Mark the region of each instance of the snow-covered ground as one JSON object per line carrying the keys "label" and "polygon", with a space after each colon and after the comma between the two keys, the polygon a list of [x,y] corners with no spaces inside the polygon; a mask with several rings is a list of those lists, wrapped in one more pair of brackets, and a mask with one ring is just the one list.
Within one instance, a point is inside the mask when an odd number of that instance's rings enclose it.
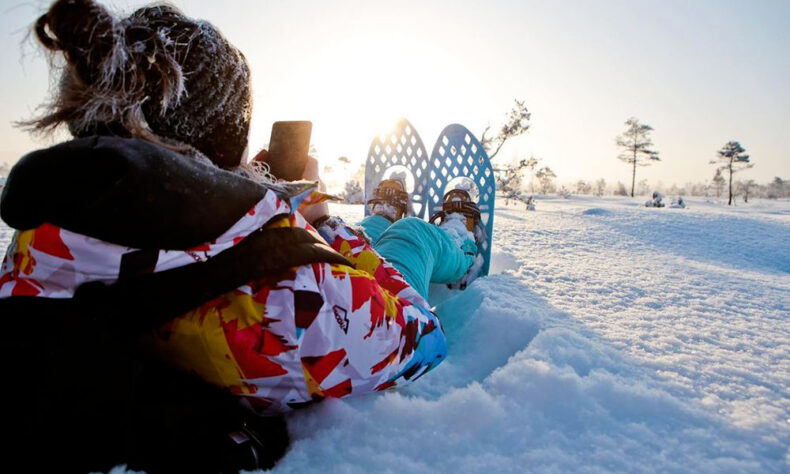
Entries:
{"label": "snow-covered ground", "polygon": [[[274,472],[790,472],[790,201],[761,201],[733,208],[692,199],[688,209],[647,209],[640,206],[644,199],[571,198],[539,200],[535,213],[500,201],[495,220],[492,274],[473,283],[466,291],[453,293],[437,287],[432,295],[450,341],[450,356],[440,367],[407,388],[345,401],[331,400],[292,416],[288,422],[294,443]],[[353,221],[361,216],[362,206],[335,205],[334,211]],[[0,224],[0,244],[6,244],[11,234]]]}
{"label": "snow-covered ground", "polygon": [[[453,295],[441,290],[433,296],[450,341],[450,356],[441,366],[405,390],[343,402],[334,400],[293,417],[289,425],[295,441],[276,472],[367,472],[380,469],[398,472],[788,472],[790,462],[790,202],[760,202],[733,208],[691,200],[688,209],[647,209],[639,206],[644,200],[575,198],[539,200],[535,213],[501,203],[495,218],[492,275]],[[360,206],[336,206],[336,211],[352,219],[360,216]]]}

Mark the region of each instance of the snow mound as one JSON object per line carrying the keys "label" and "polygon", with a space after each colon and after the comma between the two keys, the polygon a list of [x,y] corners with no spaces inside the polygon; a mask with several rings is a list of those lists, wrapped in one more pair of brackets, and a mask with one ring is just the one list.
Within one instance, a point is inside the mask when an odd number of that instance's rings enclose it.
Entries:
{"label": "snow mound", "polygon": [[583,211],[582,210],[582,215],[589,216],[604,216],[611,215],[611,211],[601,208],[590,208],[592,209],[587,209]]}
{"label": "snow mound", "polygon": [[491,255],[491,261],[489,273],[492,275],[501,273],[517,271],[521,266],[517,258],[514,254],[506,252],[501,252],[494,250]]}
{"label": "snow mound", "polygon": [[[776,208],[740,215],[696,203],[686,213],[646,213],[626,199],[547,200],[541,213],[527,220],[525,211],[498,204],[491,275],[475,281],[465,292],[432,287],[430,294],[449,340],[449,356],[441,366],[412,385],[385,394],[325,403],[291,417],[289,426],[296,441],[275,472],[366,472],[388,466],[403,472],[684,472],[787,472],[790,440],[788,385],[790,378],[790,276],[781,273],[782,260],[790,257],[790,219],[776,216]],[[682,245],[674,245],[673,237],[687,236]],[[585,219],[596,214],[610,219]]]}
{"label": "snow mound", "polygon": [[371,472],[385,465],[404,472],[524,472],[524,465],[532,472],[576,472],[582,465],[594,471],[651,472],[659,465],[662,471],[686,471],[690,465],[702,472],[760,471],[765,468],[758,458],[770,450],[707,413],[657,386],[635,362],[576,324],[510,275],[498,275],[475,281],[466,292],[456,292],[437,306],[450,342],[450,358],[435,371],[404,390],[344,401],[331,401],[291,417],[290,427],[295,443],[275,472],[316,471],[318,458],[322,469],[332,472]]}

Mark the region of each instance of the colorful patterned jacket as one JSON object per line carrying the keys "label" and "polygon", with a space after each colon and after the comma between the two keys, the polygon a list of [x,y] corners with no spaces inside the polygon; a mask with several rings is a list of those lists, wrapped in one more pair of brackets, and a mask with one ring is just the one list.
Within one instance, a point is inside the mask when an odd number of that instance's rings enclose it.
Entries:
{"label": "colorful patterned jacket", "polygon": [[[354,266],[319,263],[295,267],[280,275],[253,281],[204,304],[157,329],[150,339],[160,357],[186,371],[195,372],[208,382],[229,389],[260,414],[276,414],[329,397],[337,398],[383,390],[418,378],[441,362],[446,355],[446,342],[439,321],[426,302],[389,263],[382,259],[361,235],[335,217],[317,229],[326,241]],[[16,232],[0,268],[0,298],[15,295],[29,295],[53,298],[70,298],[81,284],[92,281],[113,282],[118,278],[122,255],[137,250],[116,245],[45,223],[35,229]],[[310,227],[299,214],[291,211],[290,204],[270,191],[219,238],[186,251],[160,250],[154,271],[161,271],[208,259],[241,241],[245,236],[266,225]]]}

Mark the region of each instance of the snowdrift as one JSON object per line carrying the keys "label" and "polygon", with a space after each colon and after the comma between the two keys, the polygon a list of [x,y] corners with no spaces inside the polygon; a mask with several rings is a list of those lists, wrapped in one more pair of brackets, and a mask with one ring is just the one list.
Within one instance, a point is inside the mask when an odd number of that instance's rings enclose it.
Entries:
{"label": "snowdrift", "polygon": [[[491,276],[478,280],[463,293],[433,287],[431,294],[450,340],[449,357],[440,367],[405,389],[377,396],[325,403],[291,418],[289,427],[296,442],[274,472],[368,472],[381,469],[408,472],[785,472],[790,466],[790,399],[790,217],[776,218],[776,207],[729,210],[699,202],[683,213],[637,207],[629,199],[544,199],[535,213],[498,203]],[[336,210],[350,219],[358,218],[358,209],[339,205]],[[786,201],[775,206],[790,208]]]}

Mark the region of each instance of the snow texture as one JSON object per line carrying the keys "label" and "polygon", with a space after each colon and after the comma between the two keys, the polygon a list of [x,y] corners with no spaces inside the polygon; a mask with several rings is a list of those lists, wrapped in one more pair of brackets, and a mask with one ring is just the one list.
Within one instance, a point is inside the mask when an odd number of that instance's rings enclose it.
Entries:
{"label": "snow texture", "polygon": [[[447,361],[412,385],[393,391],[341,401],[329,400],[288,418],[294,444],[273,472],[671,472],[790,472],[790,201],[758,201],[732,209],[694,199],[684,212],[644,207],[639,200],[572,197],[568,199],[541,199],[540,211],[525,212],[522,207],[497,203],[491,275],[475,280],[466,291],[432,288],[431,300],[440,315],[450,344]],[[353,223],[362,217],[362,206],[332,205],[332,210]],[[0,226],[0,243],[6,244],[11,234]]]}
{"label": "snow texture", "polygon": [[457,245],[460,249],[464,242],[470,240],[474,241],[474,234],[466,229],[466,218],[463,214],[457,213],[446,214],[443,221],[440,226],[451,238]]}
{"label": "snow texture", "polygon": [[365,204],[364,192],[359,183],[355,180],[351,180],[346,182],[344,191],[342,196],[345,203],[350,204]]}
{"label": "snow texture", "polygon": [[[466,217],[459,213],[451,213],[446,215],[440,226],[450,237],[461,250],[470,252],[475,251],[475,246],[470,243],[475,241],[479,250],[481,243],[486,236],[479,226],[475,228],[478,235],[477,239],[475,233],[468,231],[466,225]],[[482,253],[478,253],[475,257],[467,273],[463,279],[464,284],[469,283],[478,277],[485,263],[485,259]]]}
{"label": "snow texture", "polygon": [[371,204],[371,214],[376,215],[380,215],[386,217],[391,221],[393,221],[397,219],[399,213],[398,209],[394,206],[390,204],[382,202],[382,203]]}

